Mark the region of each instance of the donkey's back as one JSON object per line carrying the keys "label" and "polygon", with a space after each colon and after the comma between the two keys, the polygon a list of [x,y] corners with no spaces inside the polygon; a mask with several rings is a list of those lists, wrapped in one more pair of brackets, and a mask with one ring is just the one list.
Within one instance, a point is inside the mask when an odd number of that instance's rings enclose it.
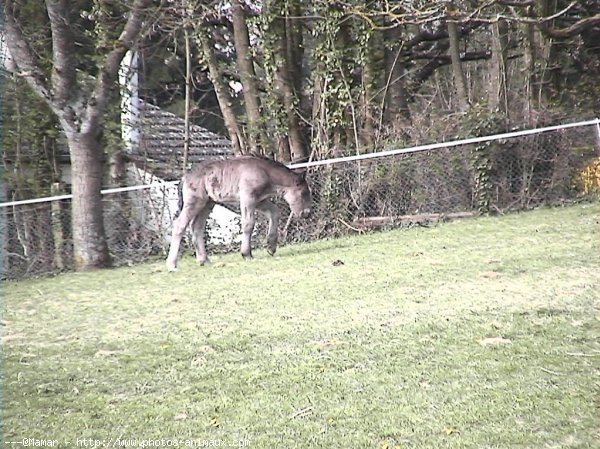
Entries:
{"label": "donkey's back", "polygon": [[[297,176],[282,164],[265,158],[252,156],[242,156],[225,160],[205,162],[199,164],[183,177],[186,190],[199,194],[205,192],[209,198],[216,202],[237,202],[244,200],[260,201],[273,195],[278,191],[293,184]],[[244,198],[248,195],[252,198]]]}

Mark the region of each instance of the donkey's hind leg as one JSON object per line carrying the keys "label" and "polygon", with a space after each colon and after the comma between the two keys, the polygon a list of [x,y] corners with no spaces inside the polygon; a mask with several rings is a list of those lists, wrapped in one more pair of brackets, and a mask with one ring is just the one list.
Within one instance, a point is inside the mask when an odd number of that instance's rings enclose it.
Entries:
{"label": "donkey's hind leg", "polygon": [[168,271],[175,271],[177,267],[177,261],[179,253],[180,244],[185,232],[186,228],[190,222],[198,213],[199,207],[193,203],[184,205],[178,217],[173,222],[172,234],[169,251],[166,263]]}
{"label": "donkey's hind leg", "polygon": [[278,225],[280,213],[278,207],[274,203],[269,200],[264,200],[257,205],[257,209],[265,215],[268,219],[267,247],[267,251],[272,257],[275,253],[277,248],[278,238]]}
{"label": "donkey's hind leg", "polygon": [[206,250],[204,236],[206,224],[206,221],[214,206],[214,203],[210,202],[202,209],[201,209],[193,220],[191,228],[192,228],[192,241],[196,251],[196,260],[201,266],[208,262],[209,262]]}

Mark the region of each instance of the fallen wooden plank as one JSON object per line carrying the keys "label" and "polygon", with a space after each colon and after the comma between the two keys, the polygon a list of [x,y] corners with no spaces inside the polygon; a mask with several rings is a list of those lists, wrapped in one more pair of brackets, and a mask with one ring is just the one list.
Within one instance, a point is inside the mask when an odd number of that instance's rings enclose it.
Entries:
{"label": "fallen wooden plank", "polygon": [[357,230],[363,230],[376,228],[388,225],[399,225],[415,223],[425,223],[450,220],[464,218],[468,218],[476,216],[478,212],[453,212],[451,213],[428,213],[397,216],[384,216],[360,217],[353,220],[351,226]]}

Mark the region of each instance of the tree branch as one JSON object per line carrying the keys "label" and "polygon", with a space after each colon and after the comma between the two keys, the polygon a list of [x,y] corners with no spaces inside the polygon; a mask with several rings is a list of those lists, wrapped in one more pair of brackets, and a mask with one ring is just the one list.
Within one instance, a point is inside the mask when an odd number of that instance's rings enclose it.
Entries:
{"label": "tree branch", "polygon": [[580,20],[568,27],[563,29],[551,28],[544,24],[540,24],[540,28],[543,33],[551,37],[556,38],[568,38],[573,37],[579,34],[583,31],[596,25],[600,24],[600,14],[595,14],[597,15]]}
{"label": "tree branch", "polygon": [[457,21],[461,23],[469,23],[490,24],[498,22],[500,20],[504,20],[522,23],[531,23],[543,27],[545,23],[550,22],[566,14],[572,8],[577,5],[577,1],[572,1],[568,6],[552,15],[545,17],[534,18],[530,17],[522,17],[514,15],[511,16],[500,14],[487,18],[477,16],[473,13],[466,17],[458,18]]}
{"label": "tree branch", "polygon": [[534,6],[535,4],[535,0],[498,0],[498,4],[505,6],[522,7]]}
{"label": "tree branch", "polygon": [[76,67],[74,41],[69,15],[70,11],[68,0],[46,0],[46,7],[50,23],[52,37],[53,55],[53,68],[51,78],[53,100],[58,108],[64,108],[71,99],[77,96]]}
{"label": "tree branch", "polygon": [[37,64],[37,59],[34,52],[29,45],[17,21],[15,9],[15,5],[13,0],[5,0],[5,21],[6,43],[16,70],[15,74],[25,79],[32,89],[49,104],[51,104],[50,92],[47,78]]}
{"label": "tree branch", "polygon": [[[437,60],[445,65],[450,64],[451,60],[450,56],[446,54],[418,53],[411,53],[411,60]],[[466,52],[460,54],[460,60],[464,62],[468,61],[487,60],[491,58],[491,52],[486,50],[482,51],[478,51]]]}
{"label": "tree branch", "polygon": [[135,0],[124,28],[114,47],[108,54],[105,59],[104,63],[100,68],[96,83],[87,105],[85,116],[82,121],[82,132],[91,132],[97,128],[101,115],[108,100],[110,91],[114,84],[117,77],[120,64],[126,52],[133,47],[141,30],[146,11],[152,3],[152,0]]}

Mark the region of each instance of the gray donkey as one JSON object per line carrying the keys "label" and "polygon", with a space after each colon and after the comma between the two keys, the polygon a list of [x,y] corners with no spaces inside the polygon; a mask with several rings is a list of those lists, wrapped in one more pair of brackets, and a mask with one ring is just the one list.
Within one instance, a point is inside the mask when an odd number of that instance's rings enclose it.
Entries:
{"label": "gray donkey", "polygon": [[208,261],[205,245],[204,236],[206,221],[215,204],[220,203],[236,203],[240,205],[243,237],[242,238],[241,253],[244,258],[252,258],[251,247],[251,237],[255,223],[255,209],[263,213],[268,217],[267,252],[273,256],[277,248],[279,211],[271,199],[278,194],[282,194],[294,215],[305,219],[310,214],[312,198],[304,173],[300,174],[294,172],[282,164],[266,158],[251,156],[242,156],[230,159],[200,163],[185,175],[179,185],[179,211],[173,223],[172,237],[166,264],[169,270],[174,271],[177,266],[180,244],[186,228],[191,223],[192,240],[196,251],[196,259],[202,265]]}

